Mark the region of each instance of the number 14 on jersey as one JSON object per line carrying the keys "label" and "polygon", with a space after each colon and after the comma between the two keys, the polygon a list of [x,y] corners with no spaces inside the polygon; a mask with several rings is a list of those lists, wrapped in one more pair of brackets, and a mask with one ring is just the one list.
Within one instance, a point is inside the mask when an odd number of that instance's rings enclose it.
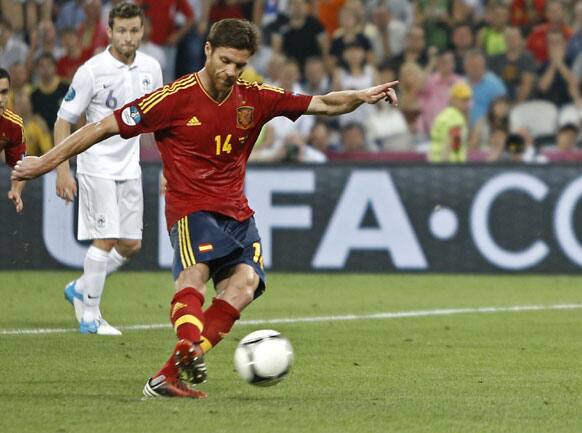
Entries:
{"label": "number 14 on jersey", "polygon": [[231,150],[232,150],[232,146],[230,141],[232,137],[232,134],[228,134],[224,140],[222,136],[220,135],[216,135],[215,137],[216,151],[216,155],[220,155],[221,153],[225,153],[230,154]]}

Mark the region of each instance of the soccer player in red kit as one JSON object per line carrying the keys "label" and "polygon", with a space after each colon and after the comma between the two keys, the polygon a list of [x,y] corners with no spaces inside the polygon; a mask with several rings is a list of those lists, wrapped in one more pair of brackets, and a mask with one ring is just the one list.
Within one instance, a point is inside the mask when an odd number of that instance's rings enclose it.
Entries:
{"label": "soccer player in red kit", "polygon": [[[166,216],[174,251],[173,271],[176,293],[172,300],[170,317],[179,341],[167,362],[145,385],[144,394],[148,397],[162,396],[204,398],[207,394],[190,386],[206,381],[206,369],[203,354],[218,343],[231,329],[243,309],[265,290],[265,283],[260,238],[244,192],[244,181],[247,160],[263,125],[275,116],[284,116],[294,120],[303,114],[336,115],[352,111],[364,103],[375,103],[385,99],[397,104],[394,88],[396,81],[361,90],[334,92],[325,95],[311,96],[288,93],[277,87],[246,82],[238,79],[258,45],[257,27],[245,20],[225,19],[212,25],[205,47],[206,61],[204,68],[124,106],[105,119],[85,126],[42,157],[27,157],[17,164],[13,172],[13,180],[23,180],[39,176],[99,141],[118,133],[125,138],[146,132],[153,132],[162,157],[164,173],[167,180],[166,201]],[[203,312],[206,285],[213,278],[216,295],[209,307]]]}
{"label": "soccer player in red kit", "polygon": [[[9,166],[14,167],[17,161],[24,156],[26,150],[23,123],[22,118],[11,110],[7,108],[8,96],[11,82],[9,73],[4,69],[0,68],[0,152],[4,150],[5,160]],[[12,180],[11,184],[11,188],[8,193],[8,197],[14,204],[17,212],[21,212],[23,208],[23,204],[21,195],[25,182]]]}

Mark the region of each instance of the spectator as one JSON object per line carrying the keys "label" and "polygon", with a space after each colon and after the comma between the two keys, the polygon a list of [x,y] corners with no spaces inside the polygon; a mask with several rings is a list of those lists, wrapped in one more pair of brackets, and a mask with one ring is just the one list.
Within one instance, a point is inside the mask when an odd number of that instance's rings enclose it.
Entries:
{"label": "spectator", "polygon": [[439,112],[448,106],[451,87],[458,82],[462,81],[462,77],[454,73],[455,61],[452,51],[444,51],[438,56],[436,64],[436,71],[428,76],[420,93],[420,101],[422,129],[427,135],[430,132],[433,122]]}
{"label": "spectator", "polygon": [[334,139],[334,131],[329,127],[328,123],[322,120],[316,120],[316,121],[312,128],[308,138],[309,145],[320,152],[325,155],[338,151],[339,147]]}
{"label": "spectator", "polygon": [[467,119],[469,114],[472,95],[472,91],[470,86],[463,82],[458,82],[451,89],[449,106],[440,113],[435,120],[431,133],[431,144],[429,156],[429,161],[435,163],[445,162],[456,163],[466,162],[468,151],[468,137],[469,131]]}
{"label": "spectator", "polygon": [[329,92],[331,88],[331,84],[323,60],[319,57],[311,57],[306,60],[303,87],[305,93],[314,95],[319,94],[325,94]]}
{"label": "spectator", "polygon": [[190,6],[193,11],[194,22],[191,28],[180,41],[177,46],[176,76],[179,77],[201,69],[204,65],[205,60],[204,47],[206,35],[208,31],[209,19],[209,12],[210,0],[188,0]]}
{"label": "spectator", "polygon": [[16,63],[12,65],[9,71],[11,79],[11,86],[8,98],[7,107],[13,110],[15,98],[21,95],[25,95],[29,96],[32,91],[32,87],[29,83],[29,74],[27,69],[24,63]]}
{"label": "spectator", "polygon": [[27,60],[27,66],[29,71],[33,71],[36,60],[44,53],[50,53],[57,60],[65,54],[64,49],[58,45],[56,29],[52,21],[42,21],[30,34],[30,48]]}
{"label": "spectator", "polygon": [[32,106],[30,99],[30,95],[26,93],[20,93],[14,96],[14,111],[21,116],[23,120],[26,143],[26,154],[32,156],[40,156],[47,152],[53,147],[52,138],[46,123],[39,115],[33,113]]}
{"label": "spectator", "polygon": [[513,26],[517,26],[524,29],[525,31],[529,31],[534,26],[541,23],[544,20],[546,0],[511,0],[510,5],[510,21]]}
{"label": "spectator", "polygon": [[454,28],[452,38],[455,60],[455,73],[459,75],[465,75],[464,62],[464,58],[467,52],[473,47],[474,41],[474,35],[471,26],[467,23],[460,23]]}
{"label": "spectator", "polygon": [[80,66],[84,63],[84,59],[82,55],[82,50],[79,38],[76,31],[71,28],[66,28],[61,31],[61,43],[66,54],[57,61],[57,74],[64,80],[70,82],[79,66]]}
{"label": "spectator", "polygon": [[[144,9],[146,16],[150,19],[152,27],[150,38],[151,43],[155,44],[164,50],[166,61],[166,68],[162,69],[164,82],[166,83],[175,80],[175,76],[177,45],[190,30],[194,23],[194,18],[193,11],[187,0],[140,0],[139,2]],[[181,13],[185,18],[184,23],[178,27],[176,17],[177,13]]]}
{"label": "spectator", "polygon": [[560,127],[556,136],[556,149],[559,151],[571,151],[576,149],[579,136],[580,127],[574,123],[566,123]]}
{"label": "spectator", "polygon": [[572,64],[578,55],[578,54],[582,53],[582,1],[577,1],[575,8],[575,24],[574,30],[575,32],[569,41],[567,46],[566,57],[568,64]]}
{"label": "spectator", "polygon": [[347,5],[340,11],[340,27],[336,32],[332,41],[329,56],[329,63],[328,65],[329,71],[334,71],[337,65],[347,67],[344,57],[344,52],[348,46],[353,46],[358,45],[362,48],[369,63],[373,63],[374,57],[370,40],[363,33],[351,8]]}
{"label": "spectator", "polygon": [[373,21],[379,32],[380,45],[379,50],[375,48],[376,52],[376,58],[381,62],[402,53],[404,49],[407,28],[405,24],[392,16],[388,8],[382,4],[373,9]]}
{"label": "spectator", "polygon": [[404,63],[410,61],[416,62],[418,64],[422,67],[424,67],[428,64],[429,60],[428,54],[426,49],[425,32],[421,26],[415,25],[407,33],[404,51],[391,59],[391,65],[395,71],[399,71]]}
{"label": "spectator", "polygon": [[32,32],[39,22],[46,21],[50,21],[52,12],[53,0],[5,0],[1,2],[0,11],[0,16],[5,17],[9,17],[11,23],[15,34],[20,36],[28,34]]}
{"label": "spectator", "polygon": [[351,122],[343,126],[341,130],[341,143],[343,152],[352,153],[358,153],[376,150],[373,145],[368,142],[365,129],[362,124],[355,122]]}
{"label": "spectator", "polygon": [[406,120],[409,132],[412,134],[414,143],[422,142],[425,137],[420,116],[421,112],[421,106],[420,96],[426,79],[425,73],[417,63],[412,61],[408,61],[403,64],[399,73],[400,80],[399,87],[400,92],[399,99],[399,107]]}
{"label": "spectator", "polygon": [[56,115],[60,107],[61,102],[68,90],[68,85],[60,79],[56,72],[56,61],[52,54],[47,52],[38,57],[35,68],[38,78],[37,84],[31,95],[31,100],[33,111],[41,116],[47,125],[52,137]]}
{"label": "spectator", "polygon": [[158,45],[151,42],[150,38],[152,30],[151,20],[146,16],[144,16],[144,33],[140,45],[139,50],[153,57],[157,60],[163,71],[166,66],[166,59],[164,50]]}
{"label": "spectator", "polygon": [[503,80],[507,88],[509,100],[513,103],[519,103],[528,99],[531,95],[534,88],[536,77],[536,66],[535,61],[530,52],[524,49],[524,40],[522,36],[521,31],[518,27],[512,26],[506,28],[505,32],[507,45],[507,52],[489,58],[487,63],[489,69]]}
{"label": "spectator", "polygon": [[531,135],[527,129],[523,128],[516,131],[516,132],[509,134],[506,140],[504,152],[500,156],[499,161],[507,161],[515,163],[547,163],[548,161],[547,157],[539,154],[536,150]]}
{"label": "spectator", "polygon": [[501,154],[504,150],[506,140],[509,133],[509,118],[510,106],[508,98],[501,96],[493,101],[487,116],[479,120],[473,129],[470,133],[469,142],[469,149],[487,150],[487,160],[492,161],[498,160]]}
{"label": "spectator", "polygon": [[534,56],[539,63],[543,63],[547,62],[549,58],[548,45],[548,33],[553,30],[560,31],[563,35],[567,42],[573,34],[572,28],[566,24],[564,12],[562,4],[559,0],[549,0],[546,5],[546,15],[547,23],[536,26],[530,34],[527,40],[527,48]]}
{"label": "spectator", "polygon": [[299,63],[300,69],[303,73],[304,64],[307,58],[314,56],[327,56],[327,50],[325,46],[326,36],[324,29],[318,19],[308,14],[306,0],[289,0],[288,5],[288,10],[289,22],[282,26],[278,35],[273,35],[273,47],[275,51],[281,52],[289,58],[294,59]]}
{"label": "spectator", "polygon": [[345,0],[318,0],[315,2],[316,6],[316,15],[325,29],[326,33],[331,37],[339,27],[339,12],[347,1]]}
{"label": "spectator", "polygon": [[[402,112],[398,109],[388,104],[375,104],[364,124],[365,128],[368,133],[368,139],[380,149],[386,151],[409,151],[413,150],[413,141],[405,118]],[[385,64],[380,69],[377,80],[375,84],[390,82],[396,80],[396,75],[393,69]]]}
{"label": "spectator", "polygon": [[[333,78],[333,90],[357,90],[371,87],[377,80],[377,71],[367,60],[367,45],[363,45],[361,40],[356,39],[344,45],[342,66],[336,69]],[[345,114],[339,117],[339,122],[341,126],[351,122],[358,122],[363,124],[372,111],[372,106],[368,104],[361,106],[354,111]]]}
{"label": "spectator", "polygon": [[101,0],[84,0],[83,7],[85,18],[83,22],[78,28],[78,33],[80,37],[83,61],[87,60],[108,45],[109,41],[105,26],[101,21]]}
{"label": "spectator", "polygon": [[485,59],[483,53],[476,48],[466,53],[464,64],[467,79],[472,88],[473,104],[470,116],[470,128],[474,127],[478,120],[485,116],[488,112],[492,101],[498,97],[506,95],[507,91],[503,82],[497,75],[485,69]]}
{"label": "spectator", "polygon": [[0,68],[9,70],[14,64],[18,63],[25,64],[27,59],[28,51],[28,46],[23,42],[13,35],[12,25],[5,19],[0,19]]}
{"label": "spectator", "polygon": [[414,0],[415,16],[418,24],[422,25],[426,33],[426,45],[444,49],[448,46],[451,32],[452,20],[450,14],[452,7],[453,0]]}
{"label": "spectator", "polygon": [[265,81],[269,83],[275,83],[279,82],[283,68],[287,61],[287,60],[283,54],[277,52],[273,52],[267,63]]}
{"label": "spectator", "polygon": [[507,6],[501,3],[492,3],[490,7],[488,23],[479,31],[477,38],[477,47],[483,50],[487,56],[501,55],[505,53],[507,49],[505,30],[509,19],[509,11]]}
{"label": "spectator", "polygon": [[56,25],[57,29],[59,32],[65,29],[70,28],[75,29],[79,27],[85,19],[84,11],[82,6],[83,0],[68,0],[63,6],[58,9]]}
{"label": "spectator", "polygon": [[555,104],[559,107],[579,100],[579,96],[576,77],[572,70],[566,65],[566,43],[562,32],[558,29],[554,29],[547,32],[549,55],[549,60],[540,67],[538,87],[538,96]]}

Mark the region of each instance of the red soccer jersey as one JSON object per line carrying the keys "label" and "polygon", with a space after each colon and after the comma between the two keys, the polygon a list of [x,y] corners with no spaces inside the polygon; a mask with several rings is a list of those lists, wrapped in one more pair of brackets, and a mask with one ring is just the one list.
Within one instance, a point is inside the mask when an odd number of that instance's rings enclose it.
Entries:
{"label": "red soccer jersey", "polygon": [[312,96],[287,93],[281,88],[238,80],[229,95],[221,102],[215,101],[201,85],[197,74],[190,74],[145,96],[127,104],[114,112],[122,137],[127,138],[143,133],[154,132],[157,144],[162,156],[164,174],[168,182],[166,196],[166,216],[169,229],[180,218],[197,211],[210,211],[222,214],[240,221],[248,219],[253,213],[244,194],[244,184],[247,160],[264,124],[276,116],[285,116],[294,121],[307,110]]}
{"label": "red soccer jersey", "polygon": [[23,127],[23,122],[22,118],[9,109],[5,109],[3,114],[0,117],[0,151],[4,150],[6,163],[13,168],[17,161],[23,157],[26,151],[25,141]]}

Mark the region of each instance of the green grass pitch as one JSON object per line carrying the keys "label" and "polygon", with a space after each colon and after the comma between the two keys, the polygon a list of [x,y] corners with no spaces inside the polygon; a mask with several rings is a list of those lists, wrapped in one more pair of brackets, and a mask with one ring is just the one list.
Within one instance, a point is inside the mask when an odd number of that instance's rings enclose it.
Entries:
{"label": "green grass pitch", "polygon": [[[239,323],[223,343],[208,354],[209,382],[201,387],[210,394],[205,401],[173,399],[141,401],[143,382],[161,366],[176,341],[170,326],[156,329],[126,329],[122,337],[82,336],[76,332],[73,311],[63,299],[62,287],[77,274],[69,272],[0,272],[0,433],[140,433],[183,432],[292,433],[459,432],[557,433],[582,431],[582,307],[582,276],[505,276],[270,274],[268,292],[244,312],[244,320],[342,316],[355,315],[355,320],[323,320],[254,325]],[[102,310],[111,324],[124,326],[168,323],[168,304],[173,292],[169,273],[120,273],[108,279]],[[295,366],[287,380],[272,388],[256,388],[241,381],[233,370],[232,357],[237,341],[250,331],[270,327],[287,335],[295,348]],[[573,304],[573,308],[532,311],[468,312],[436,316],[432,310],[543,305]],[[427,311],[422,317],[370,319],[359,317],[375,313]],[[17,335],[15,329],[65,329],[61,332]]]}

